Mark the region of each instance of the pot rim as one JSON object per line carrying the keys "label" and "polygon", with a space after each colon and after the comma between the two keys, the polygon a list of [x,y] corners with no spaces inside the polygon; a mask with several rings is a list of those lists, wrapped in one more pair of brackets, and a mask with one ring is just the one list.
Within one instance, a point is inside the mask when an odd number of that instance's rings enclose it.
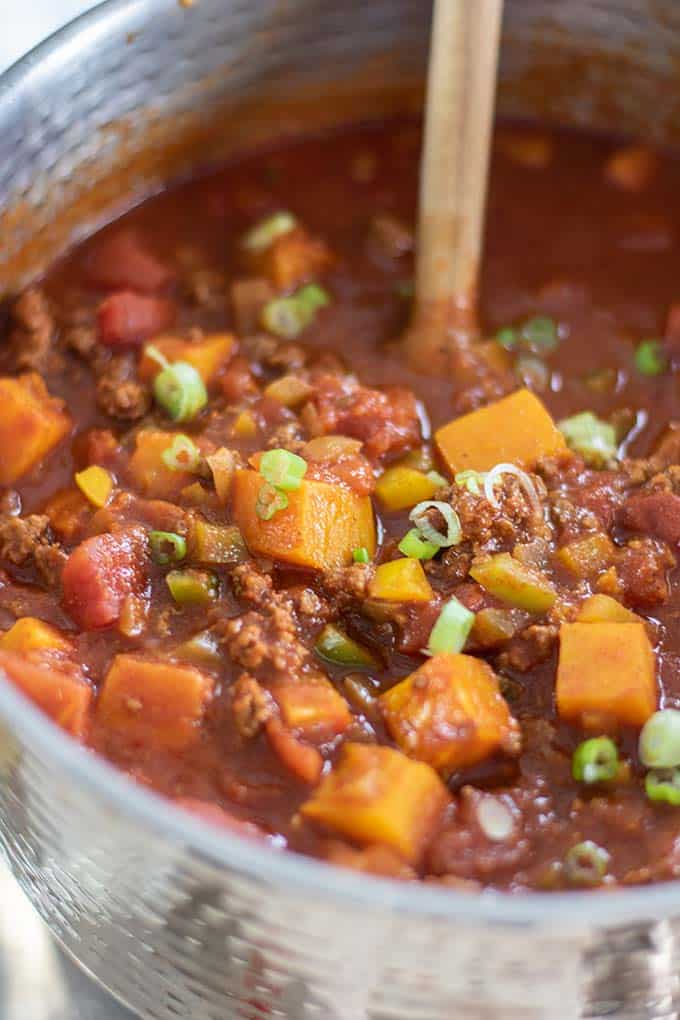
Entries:
{"label": "pot rim", "polygon": [[[597,892],[513,893],[490,891],[463,893],[442,885],[404,882],[369,876],[288,851],[278,851],[207,823],[159,795],[138,785],[96,753],[87,750],[55,725],[25,698],[0,671],[0,719],[8,725],[7,741],[16,736],[65,773],[78,786],[105,802],[125,820],[142,823],[157,836],[168,838],[175,845],[191,846],[201,853],[208,865],[234,870],[251,879],[284,888],[290,892],[336,901],[338,906],[397,912],[433,922],[465,921],[489,927],[554,930],[559,917],[559,933],[565,936],[582,934],[584,930],[666,918],[680,912],[680,880]],[[142,13],[147,6],[146,0],[104,0],[44,40],[0,75],[0,103],[10,102],[30,84],[31,76],[47,63],[56,59],[84,36],[103,36],[135,12]]]}

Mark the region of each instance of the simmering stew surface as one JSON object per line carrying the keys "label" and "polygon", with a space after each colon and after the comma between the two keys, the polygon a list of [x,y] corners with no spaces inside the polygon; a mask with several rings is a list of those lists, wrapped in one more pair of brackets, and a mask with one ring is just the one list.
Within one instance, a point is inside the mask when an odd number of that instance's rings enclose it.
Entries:
{"label": "simmering stew surface", "polygon": [[135,778],[219,827],[366,872],[461,887],[547,890],[648,882],[678,875],[680,854],[680,588],[675,567],[680,534],[680,426],[675,426],[680,358],[680,167],[675,157],[623,142],[502,124],[495,141],[481,310],[484,339],[445,371],[406,365],[398,344],[411,312],[419,124],[400,121],[354,128],[262,151],[155,197],[82,245],[4,309],[0,385],[0,667],[8,677],[70,734]]}

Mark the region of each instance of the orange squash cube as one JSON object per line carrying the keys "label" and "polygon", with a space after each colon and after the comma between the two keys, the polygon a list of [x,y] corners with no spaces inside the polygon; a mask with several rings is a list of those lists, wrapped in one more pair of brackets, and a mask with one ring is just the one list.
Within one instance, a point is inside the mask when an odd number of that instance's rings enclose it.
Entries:
{"label": "orange squash cube", "polygon": [[577,623],[562,624],[560,632],[560,648],[557,678],[557,707],[562,718],[588,725],[589,720],[599,727],[605,719],[619,724],[641,727],[657,708],[657,688],[655,674],[655,656],[644,624],[629,622]]}
{"label": "orange squash cube", "polygon": [[59,726],[75,737],[82,738],[87,728],[93,691],[84,680],[78,676],[26,658],[4,648],[0,652],[0,675],[3,675]]}
{"label": "orange squash cube", "polygon": [[71,430],[72,422],[61,400],[51,397],[41,377],[35,373],[30,373],[14,378],[0,376],[0,405],[2,412],[0,419],[0,485],[10,485],[40,462]]}
{"label": "orange squash cube", "polygon": [[[231,357],[234,351],[236,342],[232,334],[227,333],[209,334],[200,341],[191,342],[175,336],[159,337],[151,343],[169,362],[183,361],[192,365],[199,373],[206,384],[210,383],[215,376]],[[153,380],[161,369],[159,362],[150,355],[145,347],[142,352],[138,368],[138,376],[144,380]]]}
{"label": "orange squash cube", "polygon": [[427,844],[434,834],[451,799],[449,793],[437,774],[429,765],[411,760],[400,752],[389,747],[347,742],[335,767],[323,780],[311,798],[302,805],[301,812],[307,819],[318,823],[360,845],[383,845],[391,847],[410,863],[415,864],[420,860]]}
{"label": "orange squash cube", "polygon": [[439,429],[435,435],[437,446],[449,470],[453,473],[467,469],[487,471],[499,463],[513,463],[530,470],[540,458],[557,454],[567,449],[565,440],[540,400],[527,389],[522,389],[501,400],[456,419]]}
{"label": "orange squash cube", "polygon": [[519,726],[500,692],[497,678],[490,666],[481,659],[461,654],[441,654],[430,659],[409,676],[381,696],[379,701],[390,734],[404,752],[410,756],[426,762],[446,777],[456,770],[476,764],[498,750],[516,755],[521,747]]}
{"label": "orange squash cube", "polygon": [[274,286],[277,290],[289,290],[304,282],[311,280],[330,267],[334,259],[325,243],[311,236],[303,229],[299,227],[280,236],[262,252],[253,257],[255,266]]}
{"label": "orange squash cube", "polygon": [[299,489],[288,494],[289,505],[268,520],[261,519],[256,512],[257,498],[265,479],[256,470],[238,470],[235,475],[231,494],[233,518],[240,530],[251,553],[307,568],[322,569],[351,564],[353,549],[364,546],[372,557],[376,546],[375,527],[371,500],[339,485],[316,481],[303,481]]}
{"label": "orange squash cube", "polygon": [[104,681],[99,697],[97,712],[99,722],[110,731],[116,732],[133,744],[141,744],[150,748],[176,752],[184,750],[199,739],[202,718],[213,689],[214,680],[191,666],[150,661],[132,654],[118,654],[114,659]]}
{"label": "orange squash cube", "polygon": [[420,561],[412,558],[404,558],[386,562],[378,566],[369,587],[369,593],[372,598],[385,601],[396,602],[427,602],[434,598],[434,594]]}
{"label": "orange squash cube", "polygon": [[272,687],[271,693],[279,708],[282,721],[286,727],[304,739],[316,743],[322,743],[333,738],[346,730],[352,720],[352,715],[345,700],[328,680],[320,676],[313,678],[305,678]]}
{"label": "orange squash cube", "polygon": [[73,651],[73,645],[61,632],[51,625],[33,617],[23,617],[15,622],[12,627],[0,636],[0,649],[25,655],[30,652],[55,651],[67,654]]}
{"label": "orange squash cube", "polygon": [[133,483],[143,495],[158,499],[172,499],[178,497],[183,488],[195,481],[195,475],[187,471],[176,471],[167,466],[163,460],[162,454],[171,447],[177,434],[154,429],[143,429],[135,436],[135,448],[128,465],[128,470]]}

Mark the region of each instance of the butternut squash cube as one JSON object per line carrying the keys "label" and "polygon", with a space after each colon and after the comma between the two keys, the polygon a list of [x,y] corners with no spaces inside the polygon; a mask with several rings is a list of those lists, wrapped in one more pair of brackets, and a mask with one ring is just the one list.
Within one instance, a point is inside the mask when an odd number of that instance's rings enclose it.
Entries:
{"label": "butternut squash cube", "polygon": [[179,434],[153,429],[144,429],[137,433],[135,440],[135,448],[128,465],[128,470],[133,483],[143,495],[158,499],[170,499],[177,498],[182,490],[195,480],[195,476],[190,472],[181,470],[177,471],[166,466],[162,454],[171,447],[175,436]]}
{"label": "butternut squash cube", "polygon": [[41,377],[35,373],[30,373],[14,378],[0,376],[0,405],[2,412],[0,419],[0,486],[10,485],[40,462],[71,430],[72,422],[61,400],[51,397]]}
{"label": "butternut squash cube", "polygon": [[594,594],[585,600],[580,608],[576,618],[576,622],[587,623],[644,623],[640,616],[628,609],[615,599],[605,594]]}
{"label": "butternut squash cube", "polygon": [[412,558],[404,558],[381,564],[377,569],[369,587],[369,597],[380,600],[398,602],[428,602],[434,597],[433,592],[420,561]]}
{"label": "butternut squash cube", "polygon": [[273,687],[271,693],[279,708],[284,725],[303,739],[315,743],[322,743],[333,738],[346,730],[352,720],[352,715],[345,700],[328,680],[322,677],[302,679]]}
{"label": "butternut squash cube", "polygon": [[256,510],[258,495],[265,479],[255,470],[236,471],[231,493],[233,518],[240,530],[251,553],[299,566],[315,569],[343,566],[352,562],[354,548],[365,547],[373,556],[376,546],[375,527],[371,500],[341,486],[317,481],[303,481],[299,489],[288,494],[288,507],[278,511],[267,521],[259,517]]}
{"label": "butternut squash cube", "polygon": [[595,533],[583,537],[559,549],[556,555],[560,563],[575,576],[582,579],[594,578],[607,569],[613,561],[617,550],[609,537],[603,533]]}
{"label": "butternut squash cube", "polygon": [[301,809],[303,816],[328,828],[361,845],[385,845],[391,847],[410,863],[416,864],[434,833],[450,800],[450,795],[437,774],[429,765],[411,760],[396,750],[382,746],[354,743],[347,743],[343,748],[339,761]]}
{"label": "butternut squash cube", "polygon": [[439,429],[434,436],[441,455],[452,474],[467,469],[487,471],[497,464],[507,462],[531,469],[540,458],[557,454],[567,449],[564,438],[540,400],[527,389],[522,389],[501,400],[456,419]]}
{"label": "butternut squash cube", "polygon": [[486,662],[473,656],[458,654],[441,654],[430,659],[409,676],[382,695],[379,700],[388,730],[401,749],[410,756],[426,762],[447,777],[456,770],[476,764],[498,750],[515,755],[521,747],[519,726],[500,692],[497,677]]}
{"label": "butternut squash cube", "polygon": [[324,242],[311,236],[302,228],[298,227],[280,236],[261,253],[253,256],[252,260],[257,270],[267,277],[277,290],[289,290],[306,281],[312,280],[329,268],[333,261],[333,256]]}
{"label": "butternut squash cube", "polygon": [[143,745],[153,750],[182,751],[197,741],[200,736],[200,726],[206,706],[211,696],[214,680],[191,666],[149,661],[133,654],[117,654],[105,678],[99,697],[97,715],[100,722],[109,731],[116,732],[132,744]]}
{"label": "butternut squash cube", "polygon": [[421,471],[407,466],[397,465],[387,469],[376,482],[376,494],[388,511],[396,511],[412,507],[420,502],[431,499],[439,487],[438,483],[434,481]]}
{"label": "butternut squash cube", "polygon": [[11,628],[0,636],[0,649],[21,654],[25,654],[35,651],[53,650],[67,654],[73,650],[73,646],[59,630],[47,623],[32,617],[23,617],[15,622]]}
{"label": "butternut squash cube", "polygon": [[560,716],[566,720],[601,726],[604,719],[623,725],[641,727],[657,708],[657,688],[655,674],[655,656],[643,623],[578,623],[562,624],[560,632],[560,648],[557,679],[557,705]]}
{"label": "butternut squash cube", "polygon": [[87,728],[93,691],[81,677],[39,662],[35,662],[13,651],[2,649],[0,653],[0,673],[14,685],[58,725],[73,736],[82,738]]}
{"label": "butternut squash cube", "polygon": [[[152,345],[171,363],[182,361],[189,363],[197,370],[206,384],[210,383],[219,371],[231,357],[235,347],[235,338],[229,333],[209,334],[200,341],[191,342],[174,336],[161,337],[153,341]],[[153,380],[161,369],[158,361],[148,354],[146,346],[142,353],[138,368],[138,376],[144,380]]]}

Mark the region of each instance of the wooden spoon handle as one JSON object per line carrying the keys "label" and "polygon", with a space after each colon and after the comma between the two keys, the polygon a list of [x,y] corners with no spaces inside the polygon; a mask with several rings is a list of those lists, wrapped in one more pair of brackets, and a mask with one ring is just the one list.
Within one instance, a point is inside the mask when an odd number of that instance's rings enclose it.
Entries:
{"label": "wooden spoon handle", "polygon": [[503,0],[435,0],[428,82],[424,148],[421,172],[420,215],[416,277],[416,322],[430,320],[435,307],[446,308],[460,326],[467,321],[474,326],[485,205]]}

